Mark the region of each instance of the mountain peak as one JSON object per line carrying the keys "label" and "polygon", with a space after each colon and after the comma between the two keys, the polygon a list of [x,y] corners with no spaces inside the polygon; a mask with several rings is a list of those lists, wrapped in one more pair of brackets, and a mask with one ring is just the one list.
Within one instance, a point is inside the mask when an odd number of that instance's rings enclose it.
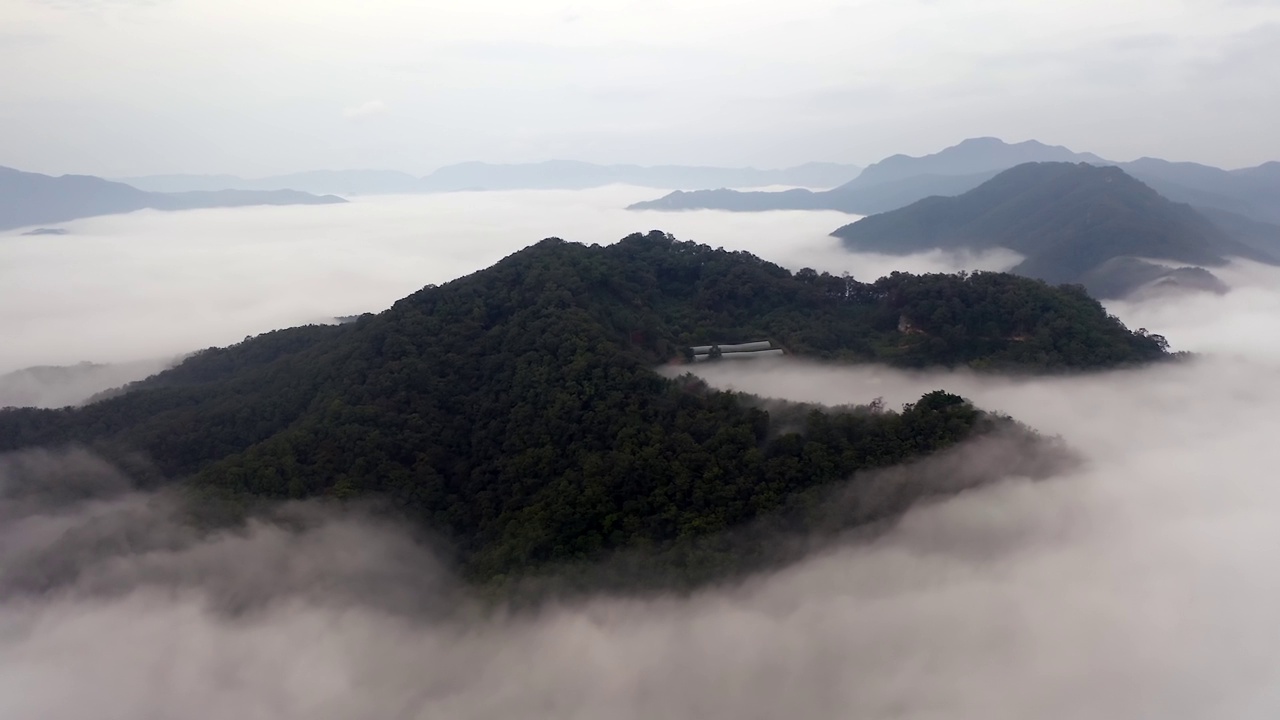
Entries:
{"label": "mountain peak", "polygon": [[[930,197],[894,211],[871,216],[834,232],[854,249],[904,253],[933,249],[981,249],[1001,247],[1020,253],[1025,259],[1014,272],[1056,283],[1087,283],[1093,270],[1116,258],[1154,258],[1196,265],[1221,265],[1230,255],[1274,263],[1271,257],[1235,241],[1188,206],[1174,203],[1117,166],[1100,166],[1085,162],[1038,162],[1019,165],[1002,172],[976,188],[956,197]],[[1124,294],[1137,288],[1140,278],[1127,286],[1112,274],[1108,276],[1106,295]]]}
{"label": "mountain peak", "polygon": [[1020,164],[1032,162],[1084,162],[1098,164],[1107,164],[1105,160],[1090,153],[1076,153],[1065,147],[1047,145],[1037,140],[1029,140],[1012,144],[996,137],[982,136],[967,139],[933,154],[917,157],[894,155],[870,166],[844,188],[855,188],[895,181],[911,177],[930,175],[952,176],[975,175],[1003,170]]}

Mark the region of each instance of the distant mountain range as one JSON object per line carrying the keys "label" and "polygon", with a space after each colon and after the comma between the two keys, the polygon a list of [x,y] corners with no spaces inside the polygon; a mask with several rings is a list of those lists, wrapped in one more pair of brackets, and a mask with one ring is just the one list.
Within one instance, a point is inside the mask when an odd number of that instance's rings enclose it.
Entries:
{"label": "distant mountain range", "polygon": [[1117,166],[1170,199],[1267,223],[1280,223],[1280,162],[1270,162],[1256,167],[1229,171],[1204,165],[1147,158],[1125,163],[1112,162],[1091,153],[1077,153],[1063,147],[1047,145],[1033,140],[1011,145],[995,138],[973,138],[928,156],[918,157],[895,155],[869,166],[854,179],[830,190],[818,192],[801,190],[773,193],[706,189],[693,192],[677,191],[658,199],[634,204],[629,209],[649,210],[718,209],[736,211],[759,211],[783,209],[824,209],[866,215],[893,210],[930,196],[954,196],[977,187],[1001,171],[1029,162],[1067,162]]}
{"label": "distant mountain range", "polygon": [[853,165],[815,162],[782,169],[731,168],[668,165],[664,166],[604,165],[573,161],[554,160],[546,162],[523,164],[494,164],[470,162],[443,167],[424,177],[393,171],[374,170],[316,171],[248,179],[231,175],[159,175],[125,178],[121,181],[144,190],[162,192],[185,192],[235,189],[259,191],[289,189],[319,194],[357,195],[482,190],[556,189],[584,189],[615,184],[625,184],[663,189],[693,189],[713,186],[736,187],[758,187],[785,185],[818,188],[829,188],[846,182],[859,174],[860,168]]}
{"label": "distant mountain range", "polygon": [[[889,212],[869,216],[833,232],[852,250],[905,254],[938,248],[959,249],[1010,248],[1025,257],[1011,272],[1053,283],[1079,283],[1099,298],[1118,297],[1154,283],[1190,285],[1199,289],[1222,290],[1222,283],[1204,269],[1168,267],[1150,260],[1210,267],[1223,265],[1232,256],[1278,265],[1279,245],[1249,244],[1187,205],[1173,202],[1119,168],[1079,162],[1026,163],[1001,172],[972,190],[954,197],[930,197]],[[1249,227],[1266,227],[1254,222]]]}
{"label": "distant mountain range", "polygon": [[[264,205],[304,205],[342,203],[344,199],[334,196],[319,196],[292,190],[257,191],[227,190],[171,193],[149,192],[124,184],[92,176],[66,175],[55,177],[0,167],[0,231],[16,228],[62,222],[88,217],[131,212],[143,209],[173,210]],[[37,229],[33,234],[57,234],[56,229]]]}

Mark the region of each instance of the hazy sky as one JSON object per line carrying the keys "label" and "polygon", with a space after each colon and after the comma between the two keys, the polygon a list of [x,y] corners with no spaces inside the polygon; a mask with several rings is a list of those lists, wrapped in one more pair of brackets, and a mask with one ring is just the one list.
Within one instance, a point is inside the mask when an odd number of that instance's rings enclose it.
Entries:
{"label": "hazy sky", "polygon": [[969,136],[996,135],[1012,141],[1034,138],[1122,160],[1148,154],[1238,167],[1280,157],[1280,18],[1280,4],[1269,0],[882,0],[469,0],[465,2],[378,0],[0,0],[0,164],[51,173],[82,172],[117,176],[166,172],[230,172],[251,175],[319,168],[381,167],[420,173],[459,160],[522,161],[562,158],[607,162],[785,165],[811,160],[869,162],[895,152],[927,153]]}

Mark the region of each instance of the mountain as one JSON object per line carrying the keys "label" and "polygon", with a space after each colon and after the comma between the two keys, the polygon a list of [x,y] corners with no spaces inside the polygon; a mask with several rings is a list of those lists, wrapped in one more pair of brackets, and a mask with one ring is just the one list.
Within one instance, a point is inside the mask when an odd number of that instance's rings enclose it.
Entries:
{"label": "mountain", "polygon": [[709,190],[669,194],[656,200],[633,204],[628,209],[637,210],[721,209],[743,211],[756,211],[782,209],[823,209],[866,215],[898,208],[932,195],[955,195],[975,187],[1004,169],[1027,162],[1052,161],[1106,163],[1090,153],[1075,153],[1063,147],[1046,145],[1034,140],[1010,145],[995,138],[972,138],[933,154],[920,157],[895,155],[870,165],[851,181],[827,191],[819,192],[759,193],[746,194],[723,190]]}
{"label": "mountain", "polygon": [[0,407],[31,407],[54,408],[80,404],[92,398],[165,369],[176,363],[172,360],[155,360],[105,364],[85,362],[70,366],[39,366],[26,368],[0,375]]}
{"label": "mountain", "polygon": [[711,209],[741,212],[753,212],[777,210],[830,210],[864,215],[896,209],[926,197],[938,195],[949,196],[969,190],[994,176],[997,170],[975,175],[950,176],[944,175],[928,175],[857,187],[848,184],[832,190],[817,192],[801,188],[778,191],[747,191],[726,189],[685,191],[677,190],[655,200],[638,202],[628,206],[627,210],[653,210],[670,211],[700,209]]}
{"label": "mountain", "polygon": [[788,511],[801,531],[822,494],[848,478],[862,509],[846,518],[883,519],[944,486],[900,479],[891,487],[859,485],[860,472],[907,462],[981,438],[1038,444],[1025,429],[940,390],[895,413],[879,407],[827,408],[779,403],[711,389],[687,376],[669,378],[658,369],[677,370],[697,346],[757,341],[802,357],[885,361],[899,366],[954,365],[1043,371],[1113,367],[1170,358],[1160,337],[1132,333],[1084,293],[1005,274],[893,276],[868,284],[807,270],[793,273],[746,253],[716,250],[655,232],[600,247],[547,239],[480,272],[403,298],[386,311],[348,323],[274,331],[223,349],[204,350],[119,395],[81,408],[0,410],[0,451],[76,442],[136,469],[151,483],[183,477],[205,510],[293,498],[380,498],[451,540],[463,573],[480,582],[496,582],[554,564],[593,560],[621,550],[655,556],[674,577],[693,581],[732,568],[742,557],[715,544],[723,533]]}
{"label": "mountain", "polygon": [[1198,213],[1209,219],[1233,239],[1275,257],[1280,257],[1280,225],[1260,221],[1241,215],[1223,210],[1202,206],[1196,208]]}
{"label": "mountain", "polygon": [[858,174],[859,167],[833,163],[811,163],[784,169],[726,168],[687,166],[602,165],[572,161],[553,160],[539,163],[517,164],[462,163],[443,167],[422,178],[394,171],[363,170],[341,171],[317,171],[248,179],[227,175],[163,175],[128,178],[123,181],[145,190],[170,192],[227,189],[254,190],[291,189],[314,193],[347,195],[466,191],[472,190],[581,189],[620,184],[669,189],[713,186],[756,187],[787,185],[825,188],[841,184]]}
{"label": "mountain", "polygon": [[327,204],[346,202],[340,198],[331,196],[320,197],[290,190],[266,192],[228,191],[211,191],[176,193],[160,193],[146,192],[127,185],[92,176],[66,175],[55,177],[0,167],[0,230],[62,222],[88,217],[129,212],[144,209],[170,210],[265,205]]}
{"label": "mountain", "polygon": [[150,208],[162,210],[174,210],[258,206],[312,205],[345,203],[345,199],[332,195],[317,196],[309,193],[291,190],[269,190],[255,191],[233,190],[220,190],[216,191],[198,191],[171,193],[151,193]]}
{"label": "mountain", "polygon": [[1104,159],[1090,153],[1077,153],[1061,146],[1050,146],[1034,140],[1011,144],[993,137],[970,138],[934,154],[917,157],[897,154],[871,165],[845,187],[858,187],[902,180],[919,176],[969,176],[998,171],[1030,162],[1056,162],[1108,164]]}
{"label": "mountain", "polygon": [[1272,162],[1260,166],[1229,171],[1196,163],[1174,162],[1151,158],[1142,158],[1119,166],[1172,200],[1188,203],[1194,206],[1238,214],[1253,220],[1268,223],[1280,223],[1280,163]]}
{"label": "mountain", "polygon": [[1170,267],[1130,257],[1114,257],[1096,266],[1081,276],[1080,282],[1096,296],[1108,298],[1136,295],[1147,297],[1160,293],[1171,292],[1181,293],[1186,291],[1207,292],[1220,295],[1229,291],[1229,286],[1209,271],[1199,267]]}
{"label": "mountain", "polygon": [[[1112,266],[1106,273],[1106,282],[1098,282],[1099,267],[1114,259],[1159,260],[1214,267],[1233,257],[1276,263],[1274,255],[1238,241],[1189,206],[1170,201],[1117,167],[1062,163],[1029,163],[1004,171],[982,185],[956,197],[930,197],[900,209],[867,217],[834,231],[849,249],[904,254],[936,248],[953,249],[1010,248],[1025,258],[1012,272],[1054,283],[1081,283],[1103,297],[1117,297],[1157,278],[1146,265]],[[1117,277],[1117,269],[1130,269],[1126,278]]]}
{"label": "mountain", "polygon": [[826,192],[738,193],[727,190],[703,190],[692,192],[675,192],[658,199],[634,204],[628,209],[643,210],[718,209],[736,211],[759,211],[781,209],[826,209],[864,215],[886,212],[932,196],[955,196],[977,187],[1002,171],[1027,162],[1067,162],[1117,166],[1172,200],[1203,208],[1227,212],[1265,223],[1280,223],[1280,163],[1274,162],[1251,168],[1229,171],[1204,165],[1147,158],[1125,163],[1111,162],[1090,153],[1077,153],[1059,146],[1050,146],[1032,140],[1011,145],[995,138],[975,138],[924,157],[896,155],[869,166],[853,180]]}

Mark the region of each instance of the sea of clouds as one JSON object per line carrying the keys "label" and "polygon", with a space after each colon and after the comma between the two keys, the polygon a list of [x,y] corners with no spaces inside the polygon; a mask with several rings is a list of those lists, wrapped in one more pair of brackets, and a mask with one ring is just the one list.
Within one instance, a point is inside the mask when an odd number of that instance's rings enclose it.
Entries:
{"label": "sea of clouds", "polygon": [[[1201,356],[1184,364],[1042,380],[789,361],[696,367],[712,385],[800,401],[903,403],[942,387],[1064,439],[1085,462],[1049,480],[1010,479],[917,509],[873,540],[838,546],[777,572],[680,598],[598,597],[521,613],[483,612],[412,532],[360,513],[313,505],[293,506],[235,532],[201,533],[188,526],[167,496],[140,492],[115,470],[81,449],[27,451],[0,458],[0,718],[262,718],[851,718],[888,719],[1273,718],[1280,709],[1280,441],[1280,273],[1241,263],[1222,273],[1232,292],[1112,304],[1109,310]],[[809,266],[869,279],[890,269],[933,270],[1012,265],[1011,257],[895,259],[845,255],[826,234],[848,217],[831,213],[637,214],[618,211],[636,192],[613,188],[583,193],[504,193],[372,199],[334,208],[142,214],[72,223],[76,235],[0,242],[0,328],[24,342],[3,348],[6,365],[160,357],[301,321],[382,308],[419,286],[475,270],[543,236],[600,243],[653,227],[714,245],[750,250],[789,267]],[[11,263],[20,260],[44,280],[9,285]],[[15,297],[33,301],[27,316],[10,305]],[[100,299],[81,298],[72,290],[98,289]]]}
{"label": "sea of clouds", "polygon": [[[0,404],[65,404],[67,392],[51,388],[48,398],[37,395],[30,375],[6,378],[6,374],[33,366],[137,362],[139,378],[183,354],[206,347],[226,345],[269,330],[381,310],[427,284],[438,284],[483,268],[545,237],[606,245],[632,233],[660,229],[686,240],[759,253],[791,269],[810,267],[872,280],[893,269],[920,271],[1011,267],[1018,259],[1011,252],[964,256],[938,252],[905,258],[845,254],[828,234],[851,217],[837,212],[785,212],[742,214],[709,211],[670,213],[625,211],[625,205],[653,194],[649,189],[617,186],[585,191],[522,191],[362,197],[344,205],[223,209],[178,212],[147,211],[66,222],[66,236],[23,236],[20,229],[0,236],[0,344]],[[118,372],[91,386],[94,391],[120,384]]]}

